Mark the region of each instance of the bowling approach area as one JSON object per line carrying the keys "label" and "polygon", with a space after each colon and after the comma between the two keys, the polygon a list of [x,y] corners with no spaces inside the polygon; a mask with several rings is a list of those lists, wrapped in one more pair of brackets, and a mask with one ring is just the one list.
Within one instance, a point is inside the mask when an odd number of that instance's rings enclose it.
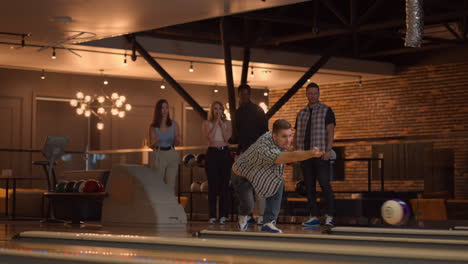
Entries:
{"label": "bowling approach area", "polygon": [[468,263],[468,231],[460,227],[456,229],[434,229],[383,227],[335,227],[328,233],[322,233],[320,228],[304,228],[297,224],[277,224],[285,233],[279,234],[260,232],[260,226],[253,225],[245,232],[238,231],[236,222],[231,221],[224,225],[210,225],[204,221],[195,221],[184,224],[166,224],[154,226],[128,225],[103,225],[99,223],[89,223],[79,226],[68,226],[61,224],[40,224],[35,221],[11,221],[0,223],[2,239],[0,250],[0,262],[5,263]]}

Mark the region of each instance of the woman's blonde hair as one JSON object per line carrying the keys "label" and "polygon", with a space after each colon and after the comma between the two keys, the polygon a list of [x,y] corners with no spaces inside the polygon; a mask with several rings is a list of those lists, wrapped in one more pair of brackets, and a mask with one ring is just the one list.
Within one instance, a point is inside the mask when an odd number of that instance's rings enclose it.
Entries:
{"label": "woman's blonde hair", "polygon": [[208,120],[211,122],[213,122],[215,117],[214,116],[214,107],[216,104],[220,105],[222,112],[221,116],[221,120],[224,121],[226,120],[226,115],[224,113],[224,106],[221,102],[217,101],[214,101],[211,105],[209,114],[208,115]]}

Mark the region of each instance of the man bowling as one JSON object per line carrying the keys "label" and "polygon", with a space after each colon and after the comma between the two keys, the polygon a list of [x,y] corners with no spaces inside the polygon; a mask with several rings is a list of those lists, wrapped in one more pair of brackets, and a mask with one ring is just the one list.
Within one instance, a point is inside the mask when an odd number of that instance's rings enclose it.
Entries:
{"label": "man bowling", "polygon": [[290,147],[293,138],[291,125],[287,120],[279,119],[274,122],[272,131],[267,132],[263,135],[243,153],[238,157],[233,166],[233,171],[232,182],[239,194],[239,217],[238,224],[241,231],[247,230],[248,226],[248,215],[252,213],[254,201],[254,194],[258,196],[266,199],[266,203],[263,222],[262,231],[277,233],[283,232],[275,226],[280,209],[284,186],[284,164],[305,160],[314,157],[319,157],[324,154],[315,148],[304,151],[285,151]]}

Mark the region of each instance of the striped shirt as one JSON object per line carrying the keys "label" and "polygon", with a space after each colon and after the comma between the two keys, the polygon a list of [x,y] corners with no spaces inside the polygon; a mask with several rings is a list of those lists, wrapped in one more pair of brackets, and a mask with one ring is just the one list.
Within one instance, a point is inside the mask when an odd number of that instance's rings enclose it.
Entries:
{"label": "striped shirt", "polygon": [[276,160],[282,151],[280,147],[277,146],[273,140],[272,133],[269,131],[264,134],[244,152],[239,156],[233,165],[233,171],[238,175],[247,179],[252,185],[257,196],[264,198],[272,196],[275,194],[283,181],[284,164],[275,164]]}

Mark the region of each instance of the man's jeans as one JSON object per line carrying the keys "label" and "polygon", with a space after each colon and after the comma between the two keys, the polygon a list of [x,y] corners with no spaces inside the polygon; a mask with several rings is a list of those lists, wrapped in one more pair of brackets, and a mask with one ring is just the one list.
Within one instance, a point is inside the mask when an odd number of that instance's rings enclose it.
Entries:
{"label": "man's jeans", "polygon": [[[250,215],[252,212],[254,204],[254,191],[253,187],[249,181],[245,177],[238,176],[232,173],[231,177],[231,181],[239,199],[239,215]],[[263,220],[263,223],[268,223],[276,220],[279,214],[280,210],[283,193],[284,185],[284,181],[280,186],[277,192],[272,196],[265,199],[265,208]]]}
{"label": "man's jeans", "polygon": [[329,161],[318,158],[312,158],[301,162],[302,171],[305,185],[306,185],[307,193],[308,205],[311,216],[319,216],[319,209],[316,200],[316,182],[318,181],[323,193],[323,196],[326,202],[326,209],[325,211],[327,215],[334,216],[335,212],[335,206],[334,193],[331,186],[330,181],[330,165]]}

